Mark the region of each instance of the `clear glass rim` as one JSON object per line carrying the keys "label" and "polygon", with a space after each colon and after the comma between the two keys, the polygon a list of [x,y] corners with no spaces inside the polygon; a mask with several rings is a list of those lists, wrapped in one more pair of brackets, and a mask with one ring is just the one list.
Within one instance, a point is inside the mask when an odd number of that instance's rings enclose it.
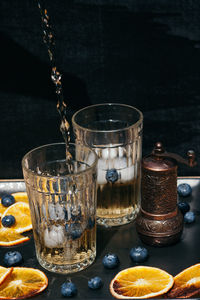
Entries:
{"label": "clear glass rim", "polygon": [[56,146],[67,145],[63,142],[57,142],[59,143],[54,143],[42,145],[32,149],[25,154],[22,159],[22,169],[26,171],[27,173],[36,175],[39,177],[55,179],[66,179],[67,177],[78,176],[88,172],[92,169],[97,166],[98,157],[95,151],[91,148],[87,146],[80,144],[73,143],[69,143],[69,145],[73,146],[77,146],[89,150],[94,154],[95,158],[95,159],[91,166],[87,167],[87,169],[86,170],[82,170],[78,172],[70,174],[57,176],[55,175],[48,175],[36,174],[38,173],[30,169],[25,166],[25,161],[28,156],[32,153],[36,151],[41,149],[46,148],[53,146]]}
{"label": "clear glass rim", "polygon": [[[131,128],[137,128],[143,121],[143,114],[140,110],[133,106],[121,103],[113,103],[109,102],[107,103],[103,103],[86,106],[87,107],[82,108],[73,114],[72,119],[72,124],[81,129],[85,131],[92,132],[100,133],[119,132],[128,130]],[[101,106],[119,106],[128,108],[137,112],[138,112],[139,116],[139,117],[138,121],[129,126],[123,128],[111,130],[96,130],[81,126],[75,120],[76,117],[79,113],[94,107],[99,107]]]}

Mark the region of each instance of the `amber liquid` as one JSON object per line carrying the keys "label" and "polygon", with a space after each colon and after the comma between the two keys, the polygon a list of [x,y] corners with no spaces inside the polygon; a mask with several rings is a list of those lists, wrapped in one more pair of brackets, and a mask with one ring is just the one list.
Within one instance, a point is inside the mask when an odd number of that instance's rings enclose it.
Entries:
{"label": "amber liquid", "polygon": [[108,182],[107,184],[98,185],[97,194],[97,220],[98,224],[106,226],[116,226],[120,225],[125,224],[133,220],[137,215],[139,211],[140,207],[140,183],[139,179],[134,179],[124,183],[112,183]]}
{"label": "amber liquid", "polygon": [[79,271],[87,266],[91,259],[92,263],[96,254],[95,246],[96,242],[96,225],[91,229],[86,228],[82,233],[80,237],[74,240],[69,238],[65,232],[63,236],[63,241],[57,246],[52,246],[46,245],[45,237],[46,231],[40,233],[39,235],[35,234],[34,238],[36,247],[36,254],[40,263],[44,268],[54,270],[59,273],[70,273],[74,272]]}
{"label": "amber liquid", "polygon": [[[93,210],[87,209],[85,211],[85,206],[81,206],[80,200],[76,200],[73,196],[60,194],[50,193],[44,190],[37,190],[27,185],[27,190],[30,200],[30,206],[32,217],[32,222],[36,254],[39,263],[47,270],[59,273],[72,273],[84,269],[93,262],[96,256],[96,225],[95,214]],[[38,188],[45,185],[45,178],[43,182],[38,183]],[[73,206],[76,213],[74,216],[70,213]],[[67,201],[63,199],[66,197]],[[88,197],[92,197],[89,194]],[[66,208],[68,212],[66,214]]]}

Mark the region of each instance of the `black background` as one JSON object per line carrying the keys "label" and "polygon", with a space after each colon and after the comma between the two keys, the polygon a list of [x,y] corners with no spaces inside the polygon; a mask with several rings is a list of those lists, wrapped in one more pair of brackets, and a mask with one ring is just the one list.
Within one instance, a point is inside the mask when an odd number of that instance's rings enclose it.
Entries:
{"label": "black background", "polygon": [[[143,155],[148,154],[156,141],[162,141],[168,151],[178,153],[184,156],[189,148],[194,149],[198,157],[200,150],[200,8],[200,0],[185,1],[181,0],[172,1],[150,0],[62,0],[52,1],[48,0],[45,5],[50,16],[56,38],[58,69],[62,72],[65,100],[68,104],[68,120],[77,109],[87,105],[104,102],[114,102],[130,104],[140,109],[144,115]],[[48,143],[62,141],[62,137],[59,130],[60,121],[56,108],[56,98],[53,85],[50,78],[50,66],[46,47],[42,41],[41,22],[36,0],[0,0],[0,162],[0,179],[17,178],[22,178],[21,159],[26,152],[37,146]],[[192,169],[180,165],[178,175],[200,175],[199,166]]]}

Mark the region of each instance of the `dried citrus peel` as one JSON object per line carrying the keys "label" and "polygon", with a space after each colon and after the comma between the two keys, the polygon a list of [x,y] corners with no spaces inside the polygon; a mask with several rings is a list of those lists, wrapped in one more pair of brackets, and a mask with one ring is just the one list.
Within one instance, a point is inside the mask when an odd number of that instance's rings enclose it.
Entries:
{"label": "dried citrus peel", "polygon": [[0,230],[0,246],[12,246],[20,244],[29,240],[31,239],[27,236],[24,236],[20,234],[13,231],[12,229],[6,228],[1,227]]}
{"label": "dried citrus peel", "polygon": [[200,264],[196,264],[185,269],[174,277],[174,284],[172,288],[167,294],[167,298],[189,298],[200,295]]}
{"label": "dried citrus peel", "polygon": [[8,275],[9,277],[12,271],[13,271],[13,267],[9,268],[7,268],[0,266],[0,286],[6,279],[7,277],[8,279]]}
{"label": "dried citrus peel", "polygon": [[12,246],[20,244],[25,242],[29,240],[29,238],[30,237],[21,235],[21,233],[23,233],[32,229],[31,217],[30,216],[30,211],[28,203],[28,197],[26,192],[18,192],[11,194],[13,195],[15,199],[15,203],[9,206],[10,207],[4,207],[0,202],[0,212],[1,220],[4,216],[9,215],[13,215],[15,218],[15,224],[10,227],[3,227],[0,221],[0,246]]}
{"label": "dried citrus peel", "polygon": [[0,285],[0,299],[23,299],[31,297],[37,294],[42,292],[48,285],[48,279],[44,273],[38,269],[21,267],[14,267],[16,268],[12,268],[12,270],[5,280]]}
{"label": "dried citrus peel", "polygon": [[23,202],[16,202],[7,208],[2,215],[2,219],[7,215],[13,215],[15,218],[15,224],[10,227],[14,231],[17,233],[23,233],[23,232],[31,230],[32,228],[31,218],[30,213],[30,209],[28,204]]}
{"label": "dried citrus peel", "polygon": [[162,270],[158,268],[143,266],[135,266],[137,267],[130,268],[123,270],[116,275],[110,284],[110,291],[112,295],[116,298],[121,299],[134,299],[151,298],[159,296],[165,294],[173,285],[174,281],[173,276]]}
{"label": "dried citrus peel", "polygon": [[[26,192],[16,192],[11,194],[15,199],[15,203],[18,202],[23,202],[28,203],[28,197]],[[6,207],[3,205],[2,206],[1,199],[0,197],[0,218],[4,212],[8,208]]]}

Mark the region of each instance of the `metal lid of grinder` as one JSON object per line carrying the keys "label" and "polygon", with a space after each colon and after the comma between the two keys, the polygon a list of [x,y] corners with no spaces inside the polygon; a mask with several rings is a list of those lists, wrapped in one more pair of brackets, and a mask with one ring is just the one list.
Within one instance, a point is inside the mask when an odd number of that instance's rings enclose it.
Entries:
{"label": "metal lid of grinder", "polygon": [[177,161],[173,158],[167,155],[167,153],[164,149],[162,143],[158,142],[157,142],[151,154],[143,158],[142,163],[142,167],[149,170],[154,171],[161,171],[159,172],[165,171],[176,168],[177,164]]}
{"label": "metal lid of grinder", "polygon": [[144,242],[154,245],[167,245],[173,243],[179,239],[183,228],[183,218],[177,207],[177,164],[180,162],[190,166],[196,165],[195,158],[195,153],[191,150],[187,152],[188,160],[187,160],[176,154],[165,151],[161,142],[157,142],[151,154],[143,158],[142,163],[142,173],[141,192],[142,196],[141,203],[141,211],[137,219],[136,226],[137,230]]}
{"label": "metal lid of grinder", "polygon": [[184,159],[180,155],[173,153],[165,151],[165,150],[161,142],[157,142],[151,154],[143,158],[142,162],[142,166],[147,169],[151,170],[160,171],[165,171],[173,168],[176,167],[178,162],[181,163],[185,164],[193,168],[196,164],[195,158],[195,154],[193,150],[190,150],[187,152],[188,160]]}

